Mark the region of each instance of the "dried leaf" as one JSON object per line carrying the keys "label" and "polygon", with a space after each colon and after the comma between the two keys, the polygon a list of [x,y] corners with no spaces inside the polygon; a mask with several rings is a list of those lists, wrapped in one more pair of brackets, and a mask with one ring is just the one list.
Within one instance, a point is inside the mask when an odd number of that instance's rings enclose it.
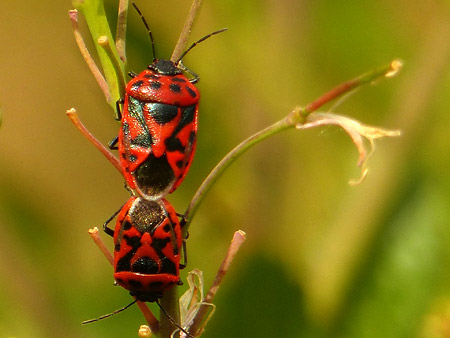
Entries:
{"label": "dried leaf", "polygon": [[[350,180],[350,185],[355,185],[361,183],[367,175],[368,171],[366,167],[367,160],[371,156],[375,149],[375,145],[374,141],[378,138],[400,136],[401,132],[398,130],[390,130],[363,124],[357,120],[344,116],[331,113],[314,112],[307,116],[304,123],[295,125],[297,129],[305,129],[322,126],[336,125],[342,128],[351,138],[359,153],[359,156],[357,164],[361,169],[361,174],[359,178],[355,180]],[[367,139],[370,143],[370,150],[368,153],[365,141]]]}
{"label": "dried leaf", "polygon": [[[210,303],[206,303],[202,301],[204,298],[203,276],[203,272],[197,269],[194,269],[188,273],[187,279],[189,288],[180,298],[180,310],[181,322],[183,327],[188,327],[192,324],[193,320],[196,316],[200,308],[200,305],[205,305],[209,306],[211,310],[209,312],[205,317],[202,327],[206,326],[209,319],[213,314],[215,310],[215,305]],[[182,338],[185,334],[181,331]]]}

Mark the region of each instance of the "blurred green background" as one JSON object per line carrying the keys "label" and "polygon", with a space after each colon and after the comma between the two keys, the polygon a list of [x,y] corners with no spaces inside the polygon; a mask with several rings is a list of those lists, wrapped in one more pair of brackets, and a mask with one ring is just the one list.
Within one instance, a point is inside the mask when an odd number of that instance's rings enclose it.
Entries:
{"label": "blurred green background", "polygon": [[[403,137],[380,141],[370,161],[369,177],[360,186],[350,187],[347,180],[358,177],[357,152],[344,132],[333,127],[303,131],[290,130],[263,142],[237,161],[208,194],[192,225],[188,242],[189,268],[203,269],[207,287],[211,282],[235,230],[246,230],[248,238],[225,279],[216,298],[217,310],[203,337],[450,337],[450,23],[450,1],[369,0],[365,1],[238,0],[222,1],[205,0],[191,40],[226,26],[230,30],[193,49],[184,62],[202,77],[198,86],[202,94],[196,159],[184,183],[169,199],[181,213],[208,171],[235,145],[250,134],[284,117],[294,106],[306,104],[339,83],[400,57],[406,64],[399,76],[361,89],[334,110],[367,123],[403,131]],[[0,103],[4,119],[0,131],[0,337],[134,337],[143,319],[136,306],[110,320],[82,327],[79,322],[117,309],[131,301],[126,291],[112,285],[112,270],[86,233],[88,228],[101,225],[128,197],[119,174],[69,123],[64,110],[75,106],[83,122],[105,144],[118,132],[118,125],[76,47],[67,13],[71,1],[1,1],[0,6]],[[160,57],[169,57],[191,3],[186,0],[135,0],[151,25]],[[151,49],[145,29],[136,14],[130,11],[127,70],[139,71],[151,62]],[[114,0],[105,3],[112,19],[116,10]],[[111,240],[101,234],[110,246]]]}

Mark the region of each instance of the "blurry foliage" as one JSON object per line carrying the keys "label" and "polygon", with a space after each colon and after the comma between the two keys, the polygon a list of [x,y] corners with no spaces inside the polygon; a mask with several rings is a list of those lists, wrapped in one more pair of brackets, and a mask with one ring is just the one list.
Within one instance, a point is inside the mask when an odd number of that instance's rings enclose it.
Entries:
{"label": "blurry foliage", "polygon": [[[400,56],[406,65],[399,77],[359,91],[334,110],[374,125],[403,129],[403,137],[381,141],[369,164],[371,170],[366,181],[357,187],[348,187],[347,180],[358,175],[354,165],[357,154],[347,137],[338,128],[304,131],[289,131],[264,142],[238,161],[210,192],[191,227],[188,245],[190,267],[203,269],[208,287],[235,229],[247,231],[248,239],[223,283],[216,299],[217,310],[203,337],[418,337],[423,338],[450,337],[450,202],[449,134],[450,42],[450,7],[448,1],[351,1],[347,2],[313,1],[205,1],[191,40],[224,26],[230,31],[196,48],[184,62],[200,75],[201,104],[197,154],[187,179],[171,199],[177,209],[183,209],[204,177],[223,155],[245,137],[284,116],[293,106],[305,104],[340,82]],[[87,228],[101,225],[127,198],[120,175],[67,121],[64,111],[74,105],[87,126],[106,144],[117,132],[118,125],[76,48],[67,14],[71,1],[3,1],[0,5],[1,73],[0,94],[3,121],[0,131],[0,224],[2,235],[0,251],[0,337],[134,337],[143,320],[136,307],[106,321],[81,328],[80,321],[112,311],[129,302],[126,291],[112,286],[112,271],[87,234]],[[159,56],[169,56],[191,3],[177,0],[137,2],[149,21],[155,37]],[[139,19],[130,11],[127,70],[141,71],[151,60],[150,43]],[[115,1],[108,1],[107,13],[114,15]]]}

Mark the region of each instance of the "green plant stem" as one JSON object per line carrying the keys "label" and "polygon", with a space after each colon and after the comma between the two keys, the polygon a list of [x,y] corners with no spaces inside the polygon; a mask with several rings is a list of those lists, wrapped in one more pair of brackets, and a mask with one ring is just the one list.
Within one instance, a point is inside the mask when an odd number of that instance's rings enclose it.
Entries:
{"label": "green plant stem", "polygon": [[203,199],[212,186],[222,174],[233,162],[250,148],[267,138],[289,128],[304,124],[309,115],[325,104],[361,86],[375,81],[384,77],[391,77],[397,74],[402,66],[402,62],[398,60],[394,60],[388,64],[368,72],[353,79],[339,85],[323,95],[308,105],[304,108],[296,108],[283,119],[251,136],[242,142],[227,154],[216,166],[207,177],[197,191],[194,196],[185,212],[184,217],[186,223],[182,232],[186,233],[195,214]]}
{"label": "green plant stem", "polygon": [[119,58],[115,57],[114,51],[110,41],[108,40],[106,36],[101,36],[98,40],[98,44],[103,48],[111,61],[114,68],[120,90],[120,94],[122,98],[125,94],[124,90],[126,86],[126,81],[124,75],[122,71],[122,67],[123,63]]}
{"label": "green plant stem", "polygon": [[[179,300],[177,287],[173,287],[166,291],[160,301],[161,306],[162,306],[175,322],[180,323]],[[157,336],[163,338],[170,337],[172,333],[177,329],[169,319],[164,313],[160,312],[159,325],[159,332],[157,332]]]}
{"label": "green plant stem", "polygon": [[[123,90],[120,86],[119,80],[120,76],[124,77],[125,69],[124,64],[119,57],[115,45],[111,45],[112,55],[117,61],[112,61],[108,54],[97,42],[100,37],[105,36],[108,41],[114,41],[107,19],[102,0],[72,0],[73,5],[77,10],[81,11],[85,19],[96,48],[106,81],[108,84],[110,95],[108,103],[114,110],[116,101],[120,99]],[[121,74],[117,74],[114,62],[120,63]]]}
{"label": "green plant stem", "polygon": [[230,165],[240,156],[253,146],[265,139],[292,126],[288,118],[285,118],[251,136],[242,142],[232,150],[220,161],[203,182],[202,184],[194,196],[184,215],[186,224],[182,230],[186,231],[201,202],[206,194],[215,182]]}

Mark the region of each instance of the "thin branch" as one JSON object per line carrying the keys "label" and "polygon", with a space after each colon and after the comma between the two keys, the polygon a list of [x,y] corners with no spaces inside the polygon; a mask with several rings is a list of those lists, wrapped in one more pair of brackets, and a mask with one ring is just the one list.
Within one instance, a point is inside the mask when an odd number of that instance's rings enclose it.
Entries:
{"label": "thin branch", "polygon": [[302,113],[306,115],[315,111],[323,105],[340,96],[351,91],[356,88],[368,83],[372,82],[382,77],[390,78],[396,75],[402,68],[403,64],[400,60],[396,59],[387,65],[374,70],[364,74],[356,78],[341,84],[331,90],[307,106]]}
{"label": "thin branch", "polygon": [[235,232],[229,248],[226,255],[224,259],[208,292],[205,298],[204,302],[212,303],[213,300],[218,290],[223,278],[228,271],[231,264],[234,258],[241,246],[246,240],[246,234],[243,230],[239,230]]}
{"label": "thin branch", "polygon": [[80,121],[75,108],[72,108],[68,110],[67,109],[66,114],[71,121],[78,130],[104,155],[109,162],[111,162],[114,167],[122,174],[122,169],[119,160],[102,144],[94,137]]}
{"label": "thin branch", "polygon": [[123,63],[126,63],[126,35],[127,27],[128,5],[128,0],[119,0],[118,15],[116,33],[116,47],[119,57]]}
{"label": "thin branch", "polygon": [[99,228],[95,227],[93,228],[88,230],[89,235],[90,235],[94,242],[100,250],[112,266],[114,263],[114,259],[112,255],[98,234],[98,229]]}
{"label": "thin branch", "polygon": [[397,74],[402,66],[402,62],[398,60],[394,60],[387,65],[376,69],[360,76],[354,79],[339,85],[320,97],[304,108],[296,108],[283,119],[249,137],[233,149],[217,164],[198,189],[185,212],[184,217],[186,224],[183,229],[183,232],[187,232],[189,225],[205,195],[222,174],[233,162],[250,148],[265,139],[277,133],[292,127],[300,129],[303,124],[307,121],[309,115],[325,104],[365,84],[370,83],[382,78],[388,78]]}
{"label": "thin branch", "polygon": [[235,256],[243,243],[246,239],[246,233],[240,230],[235,232],[229,248],[225,257],[207,294],[202,302],[196,315],[191,326],[188,331],[195,337],[200,335],[206,324],[205,321],[205,316],[207,315],[210,305],[213,301],[216,294],[224,277],[228,271],[231,264]]}
{"label": "thin branch", "polygon": [[198,14],[202,4],[202,0],[194,0],[191,6],[190,11],[186,19],[185,23],[181,32],[178,40],[170,59],[171,61],[176,62],[185,50],[195,19]]}
{"label": "thin branch", "polygon": [[69,16],[72,23],[73,30],[76,42],[78,46],[82,56],[85,61],[103,93],[107,102],[111,101],[110,100],[110,94],[108,85],[105,79],[96,64],[88,50],[85,43],[83,38],[80,33],[78,27],[78,10],[69,10]]}

